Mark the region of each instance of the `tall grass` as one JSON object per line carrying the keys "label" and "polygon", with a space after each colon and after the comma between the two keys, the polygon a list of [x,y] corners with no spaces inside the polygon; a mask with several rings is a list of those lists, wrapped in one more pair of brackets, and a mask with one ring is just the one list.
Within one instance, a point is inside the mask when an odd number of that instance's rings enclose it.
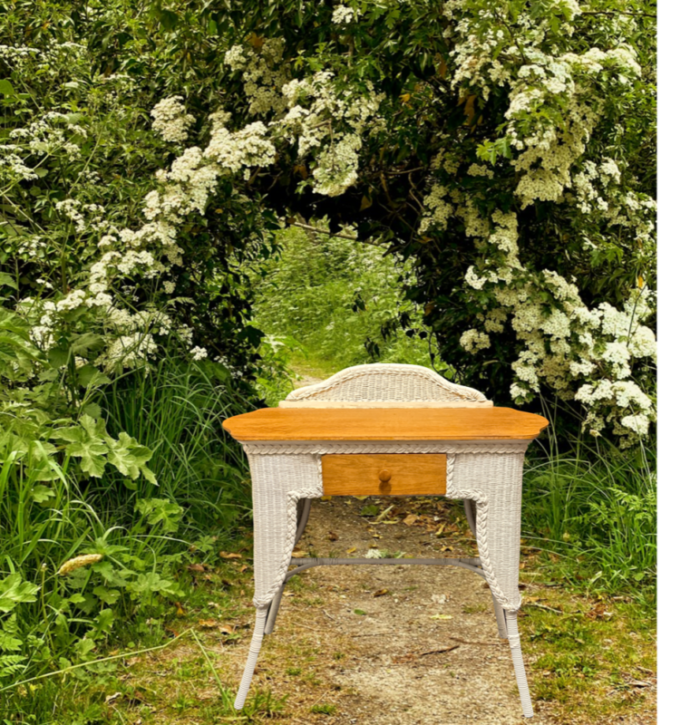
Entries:
{"label": "tall grass", "polygon": [[[382,248],[323,234],[308,234],[298,229],[287,229],[279,234],[281,257],[271,260],[264,266],[254,307],[256,325],[275,340],[276,346],[286,346],[293,365],[309,358],[313,365],[328,373],[352,365],[376,361],[431,365],[429,335],[412,304],[404,299],[401,278],[411,276],[409,264],[400,264]],[[398,320],[411,325],[412,330],[407,333]]]}
{"label": "tall grass", "polygon": [[641,445],[636,448],[621,450],[605,440],[590,444],[582,436],[568,452],[559,452],[551,436],[539,446],[531,448],[524,475],[523,506],[523,533],[531,544],[561,555],[570,562],[575,578],[606,590],[631,589],[654,582],[656,562],[656,496],[655,449]]}
{"label": "tall grass", "polygon": [[148,372],[138,371],[103,391],[102,402],[110,428],[116,431],[125,431],[154,452],[149,464],[159,483],[156,487],[143,478],[132,483],[111,472],[100,481],[91,483],[91,495],[100,497],[104,506],[125,512],[133,508],[134,501],[155,496],[177,502],[187,510],[186,524],[203,532],[212,531],[216,526],[233,525],[250,513],[250,491],[247,482],[247,462],[240,446],[222,431],[223,419],[252,409],[249,390],[243,391],[218,376],[217,369],[204,364],[183,363],[166,357]]}
{"label": "tall grass", "polygon": [[[157,486],[142,479],[133,481],[108,468],[102,479],[84,477],[74,459],[66,459],[62,468],[53,462],[56,481],[41,480],[43,470],[26,451],[0,450],[0,689],[11,687],[0,695],[0,717],[46,710],[46,692],[54,690],[53,680],[42,680],[41,688],[12,688],[12,682],[29,680],[94,658],[109,642],[141,640],[161,622],[169,600],[184,596],[178,569],[193,555],[200,560],[226,546],[224,537],[235,538],[250,509],[250,492],[245,458],[235,442],[223,436],[222,419],[250,408],[241,390],[214,365],[181,362],[167,357],[148,372],[131,373],[103,389],[100,401],[110,431],[126,431],[154,451],[149,465],[157,477]],[[61,565],[83,554],[97,554],[90,563],[62,576]]]}

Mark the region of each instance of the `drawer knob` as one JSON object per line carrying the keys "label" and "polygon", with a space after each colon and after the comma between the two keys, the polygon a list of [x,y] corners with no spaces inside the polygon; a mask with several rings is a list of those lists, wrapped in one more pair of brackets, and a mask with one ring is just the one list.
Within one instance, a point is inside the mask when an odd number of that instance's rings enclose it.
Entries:
{"label": "drawer knob", "polygon": [[379,480],[383,483],[388,483],[391,479],[392,475],[391,472],[385,469],[379,472]]}

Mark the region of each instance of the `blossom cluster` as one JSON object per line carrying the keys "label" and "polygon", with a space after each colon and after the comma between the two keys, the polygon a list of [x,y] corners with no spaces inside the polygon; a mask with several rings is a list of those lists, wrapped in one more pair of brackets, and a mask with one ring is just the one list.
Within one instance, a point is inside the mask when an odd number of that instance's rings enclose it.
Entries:
{"label": "blossom cluster", "polygon": [[[641,75],[640,65],[631,48],[623,43],[606,49],[590,48],[575,53],[565,38],[574,36],[581,9],[575,0],[545,0],[539,13],[524,10],[510,20],[502,3],[449,0],[444,11],[451,25],[446,34],[453,40],[451,85],[458,92],[477,94],[485,104],[496,95],[507,101],[501,137],[484,144],[477,154],[483,163],[471,162],[466,172],[467,177],[493,179],[496,173],[514,175],[513,200],[507,211],[485,210],[483,192],[470,192],[463,182],[462,163],[446,163],[447,152],[442,150],[431,163],[431,179],[422,200],[424,210],[419,230],[423,235],[452,229],[456,218],[462,222],[464,233],[478,253],[465,274],[464,287],[472,299],[481,301],[481,309],[459,341],[466,354],[475,355],[491,346],[491,335],[510,327],[521,346],[513,363],[512,398],[519,403],[532,399],[545,386],[563,400],[577,400],[588,411],[584,426],[596,435],[608,428],[627,445],[647,433],[655,414],[653,400],[635,378],[635,370],[655,364],[656,336],[644,322],[653,315],[654,297],[641,277],[621,310],[605,302],[590,307],[584,304],[575,279],[522,263],[519,211],[540,203],[567,204],[599,228],[621,240],[640,258],[653,255],[656,204],[653,199],[633,189],[624,157],[592,145],[610,93],[624,93],[628,85]],[[552,14],[560,20],[560,43],[552,42]],[[586,238],[582,247],[594,254],[603,240]],[[451,138],[453,148],[459,148],[460,130]]]}

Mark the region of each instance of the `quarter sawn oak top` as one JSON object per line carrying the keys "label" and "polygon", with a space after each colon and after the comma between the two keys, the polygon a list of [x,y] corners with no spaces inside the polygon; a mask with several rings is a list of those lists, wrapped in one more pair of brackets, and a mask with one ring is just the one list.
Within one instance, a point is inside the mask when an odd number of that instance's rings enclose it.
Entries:
{"label": "quarter sawn oak top", "polygon": [[224,429],[236,439],[243,442],[264,441],[340,441],[517,440],[534,439],[549,424],[545,417],[508,408],[396,408],[313,409],[273,408],[262,409],[228,418],[223,424]]}

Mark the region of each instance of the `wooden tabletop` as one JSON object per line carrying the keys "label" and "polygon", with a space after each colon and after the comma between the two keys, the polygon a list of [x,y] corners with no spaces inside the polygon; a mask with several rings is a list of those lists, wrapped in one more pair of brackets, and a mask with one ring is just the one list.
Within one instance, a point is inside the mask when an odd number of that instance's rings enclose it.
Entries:
{"label": "wooden tabletop", "polygon": [[507,408],[421,408],[319,409],[267,408],[229,418],[223,424],[224,429],[239,441],[340,441],[521,440],[534,439],[549,423],[544,417]]}

